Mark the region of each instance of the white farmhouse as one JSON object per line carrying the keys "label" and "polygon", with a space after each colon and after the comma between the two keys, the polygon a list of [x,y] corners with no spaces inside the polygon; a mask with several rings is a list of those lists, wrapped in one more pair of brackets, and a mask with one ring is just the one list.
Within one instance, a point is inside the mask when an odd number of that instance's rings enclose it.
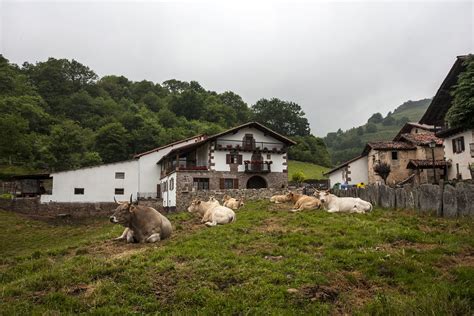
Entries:
{"label": "white farmhouse", "polygon": [[328,177],[330,182],[330,186],[333,186],[338,183],[343,184],[355,185],[359,183],[368,184],[368,155],[360,155],[328,171],[324,175]]}
{"label": "white farmhouse", "polygon": [[443,138],[444,148],[444,155],[446,160],[449,164],[449,167],[447,171],[447,177],[449,181],[455,179],[460,180],[473,179],[474,163],[474,129],[450,128],[437,133],[436,136]]}
{"label": "white farmhouse", "polygon": [[176,208],[180,195],[197,190],[241,189],[250,188],[283,188],[287,186],[287,148],[295,143],[291,140],[256,122],[250,122],[212,136],[200,135],[164,146],[135,156],[133,160],[74,170],[52,173],[53,183],[52,194],[40,197],[42,202],[112,202],[114,197],[118,200],[127,200],[132,193],[135,198],[162,198],[164,208],[172,210]]}

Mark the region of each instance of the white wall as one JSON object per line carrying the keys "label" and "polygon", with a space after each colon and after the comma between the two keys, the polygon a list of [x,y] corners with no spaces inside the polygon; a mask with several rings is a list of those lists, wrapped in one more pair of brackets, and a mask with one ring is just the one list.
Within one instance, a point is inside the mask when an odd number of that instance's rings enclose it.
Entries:
{"label": "white wall", "polygon": [[[474,163],[474,159],[471,155],[470,148],[470,144],[474,142],[474,130],[469,130],[462,133],[457,134],[444,139],[444,151],[445,157],[447,161],[451,161],[451,165],[448,169],[448,180],[456,179],[457,171],[456,164],[459,164],[459,172],[462,176],[462,179],[471,179],[471,175],[468,168],[470,163]],[[465,150],[460,153],[453,153],[452,140],[463,136],[464,138]]]}
{"label": "white wall", "polygon": [[366,184],[368,184],[368,156],[364,156],[350,163],[349,164],[349,168],[351,181],[349,181],[349,184],[356,184],[362,182]]}
{"label": "white wall", "polygon": [[[258,146],[258,142],[273,143],[267,145],[269,150],[276,148],[281,149],[285,144],[269,135],[264,135],[264,132],[255,128],[242,128],[235,134],[231,134],[225,135],[217,139],[218,144],[223,144],[224,147],[227,144],[234,146],[238,144],[242,146],[242,141],[246,133],[247,134],[252,134]],[[263,161],[272,161],[271,170],[273,172],[284,172],[282,171],[288,167],[282,163],[286,163],[286,158],[282,158],[288,155],[287,154],[267,153],[272,156],[268,160],[266,152],[262,152]],[[219,171],[230,171],[230,165],[226,163],[226,156],[230,152],[227,150],[215,150],[213,154],[214,158],[210,161],[215,163],[214,170]],[[251,160],[252,152],[245,152],[241,151],[238,153],[242,155],[242,165],[239,165],[238,169],[239,173],[245,171],[245,165],[243,162],[246,160]],[[225,140],[231,140],[232,142],[225,142]],[[233,142],[238,141],[239,143]]]}
{"label": "white wall", "polygon": [[328,175],[330,183],[330,187],[331,187],[337,183],[344,183],[343,174],[343,168],[342,168],[335,171]]}
{"label": "white wall", "polygon": [[[136,200],[138,189],[138,160],[132,160],[93,167],[55,173],[51,174],[53,181],[52,195],[41,195],[41,202],[113,202],[114,196],[120,201],[129,200],[131,193]],[[125,179],[115,179],[115,172],[125,172]],[[74,188],[84,188],[84,195],[74,195]],[[124,195],[114,195],[116,188],[124,188]]]}
{"label": "white wall", "polygon": [[[173,172],[172,174],[168,176],[161,179],[161,185],[162,189],[164,187],[164,183],[167,182],[167,187],[168,191],[162,192],[163,204],[164,207],[172,207],[176,206],[176,189],[177,185],[176,180],[176,172]],[[171,188],[170,183],[173,178],[174,184],[174,185],[172,189]]]}

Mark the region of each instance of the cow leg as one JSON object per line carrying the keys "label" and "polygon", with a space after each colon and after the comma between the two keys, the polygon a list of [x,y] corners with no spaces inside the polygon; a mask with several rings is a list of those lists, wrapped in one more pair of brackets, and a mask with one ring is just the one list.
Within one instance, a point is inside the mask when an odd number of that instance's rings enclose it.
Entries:
{"label": "cow leg", "polygon": [[126,227],[121,235],[121,236],[118,237],[113,239],[114,241],[118,241],[125,240],[127,237],[129,230],[129,229],[130,228]]}
{"label": "cow leg", "polygon": [[217,225],[217,221],[213,220],[215,221],[210,222],[210,221],[205,223],[205,225],[210,227],[215,226]]}
{"label": "cow leg", "polygon": [[126,238],[127,243],[133,243],[135,242],[134,235],[133,231],[127,228],[128,229],[127,233]]}
{"label": "cow leg", "polygon": [[338,212],[339,211],[334,209],[330,209],[328,210],[327,211],[327,212],[332,213]]}
{"label": "cow leg", "polygon": [[160,235],[159,233],[155,233],[151,235],[146,239],[146,242],[151,243],[153,243],[161,240]]}

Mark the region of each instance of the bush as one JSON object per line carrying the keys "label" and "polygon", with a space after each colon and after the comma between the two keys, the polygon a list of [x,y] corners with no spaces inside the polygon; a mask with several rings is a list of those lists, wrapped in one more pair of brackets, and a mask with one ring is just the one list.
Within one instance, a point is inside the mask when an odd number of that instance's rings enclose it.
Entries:
{"label": "bush", "polygon": [[13,195],[9,193],[5,193],[0,195],[0,199],[13,199]]}
{"label": "bush", "polygon": [[305,176],[303,172],[297,172],[292,175],[292,181],[293,181],[299,184],[300,183],[304,181],[306,177]]}

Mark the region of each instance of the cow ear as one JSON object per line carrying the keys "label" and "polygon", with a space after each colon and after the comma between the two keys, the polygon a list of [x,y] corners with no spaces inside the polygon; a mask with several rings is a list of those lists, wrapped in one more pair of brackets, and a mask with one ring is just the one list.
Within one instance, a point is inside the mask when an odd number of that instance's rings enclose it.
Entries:
{"label": "cow ear", "polygon": [[195,203],[197,204],[201,204],[201,201],[199,200]]}

